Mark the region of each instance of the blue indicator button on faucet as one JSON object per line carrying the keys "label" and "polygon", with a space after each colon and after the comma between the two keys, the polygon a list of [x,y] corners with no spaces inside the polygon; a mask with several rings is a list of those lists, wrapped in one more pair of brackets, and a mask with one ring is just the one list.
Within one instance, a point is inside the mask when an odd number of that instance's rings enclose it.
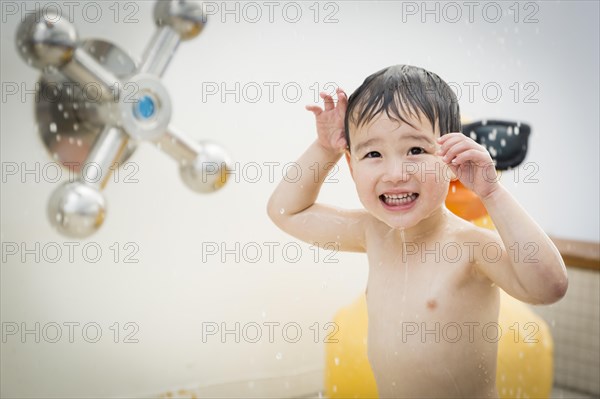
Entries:
{"label": "blue indicator button on faucet", "polygon": [[155,103],[152,97],[148,95],[144,95],[139,99],[137,103],[134,104],[134,113],[137,119],[144,120],[151,118],[155,113]]}

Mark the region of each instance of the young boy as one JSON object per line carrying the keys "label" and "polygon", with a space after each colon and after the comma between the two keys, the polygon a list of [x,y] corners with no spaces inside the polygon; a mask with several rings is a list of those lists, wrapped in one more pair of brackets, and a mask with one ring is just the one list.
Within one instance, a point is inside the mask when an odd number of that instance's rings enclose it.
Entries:
{"label": "young boy", "polygon": [[[341,251],[366,252],[369,262],[367,290],[368,320],[368,355],[381,397],[397,398],[452,397],[498,397],[495,385],[499,303],[499,287],[522,301],[538,304],[554,303],[565,294],[567,287],[566,269],[559,253],[548,237],[498,181],[492,160],[487,150],[460,132],[460,118],[457,100],[449,86],[435,74],[416,67],[401,65],[384,69],[368,77],[349,99],[341,89],[337,89],[337,106],[330,95],[321,92],[325,107],[306,106],[316,117],[317,139],[297,161],[303,172],[300,180],[283,179],[269,200],[268,212],[275,225],[297,238],[311,244],[336,243]],[[328,170],[344,153],[364,210],[344,210],[315,202]],[[451,178],[457,178],[480,197],[495,225],[497,232],[479,228],[451,213],[443,206]],[[319,166],[321,173],[315,179],[314,164]]]}

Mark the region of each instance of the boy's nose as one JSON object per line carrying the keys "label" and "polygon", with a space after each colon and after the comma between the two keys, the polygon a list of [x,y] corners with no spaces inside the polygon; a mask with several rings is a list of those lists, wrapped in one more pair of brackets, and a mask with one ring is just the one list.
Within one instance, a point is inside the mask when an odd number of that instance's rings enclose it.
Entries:
{"label": "boy's nose", "polygon": [[401,160],[391,160],[386,164],[386,168],[383,177],[383,182],[392,182],[390,183],[403,182],[409,180],[411,176],[417,172],[417,167],[416,163],[412,162],[404,162]]}

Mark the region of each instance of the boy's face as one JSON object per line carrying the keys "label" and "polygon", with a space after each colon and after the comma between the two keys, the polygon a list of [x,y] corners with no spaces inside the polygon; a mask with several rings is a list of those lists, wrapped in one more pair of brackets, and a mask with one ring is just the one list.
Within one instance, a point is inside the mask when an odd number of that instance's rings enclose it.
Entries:
{"label": "boy's face", "polygon": [[347,156],[352,175],[361,202],[371,214],[393,228],[411,228],[441,208],[447,195],[451,173],[440,157],[435,154],[438,148],[436,141],[440,136],[439,127],[434,130],[425,116],[418,117],[410,116],[404,118],[414,126],[392,120],[383,112],[368,124],[358,127],[352,126],[350,130],[351,153]]}

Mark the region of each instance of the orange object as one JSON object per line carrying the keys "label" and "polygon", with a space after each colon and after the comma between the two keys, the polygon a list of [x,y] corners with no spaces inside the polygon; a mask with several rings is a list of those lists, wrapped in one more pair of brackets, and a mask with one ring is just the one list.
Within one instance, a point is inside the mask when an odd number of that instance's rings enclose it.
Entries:
{"label": "orange object", "polygon": [[466,220],[471,221],[481,218],[487,215],[487,211],[478,196],[473,192],[464,186],[460,181],[456,180],[457,181],[451,181],[446,201],[446,207],[453,213]]}

